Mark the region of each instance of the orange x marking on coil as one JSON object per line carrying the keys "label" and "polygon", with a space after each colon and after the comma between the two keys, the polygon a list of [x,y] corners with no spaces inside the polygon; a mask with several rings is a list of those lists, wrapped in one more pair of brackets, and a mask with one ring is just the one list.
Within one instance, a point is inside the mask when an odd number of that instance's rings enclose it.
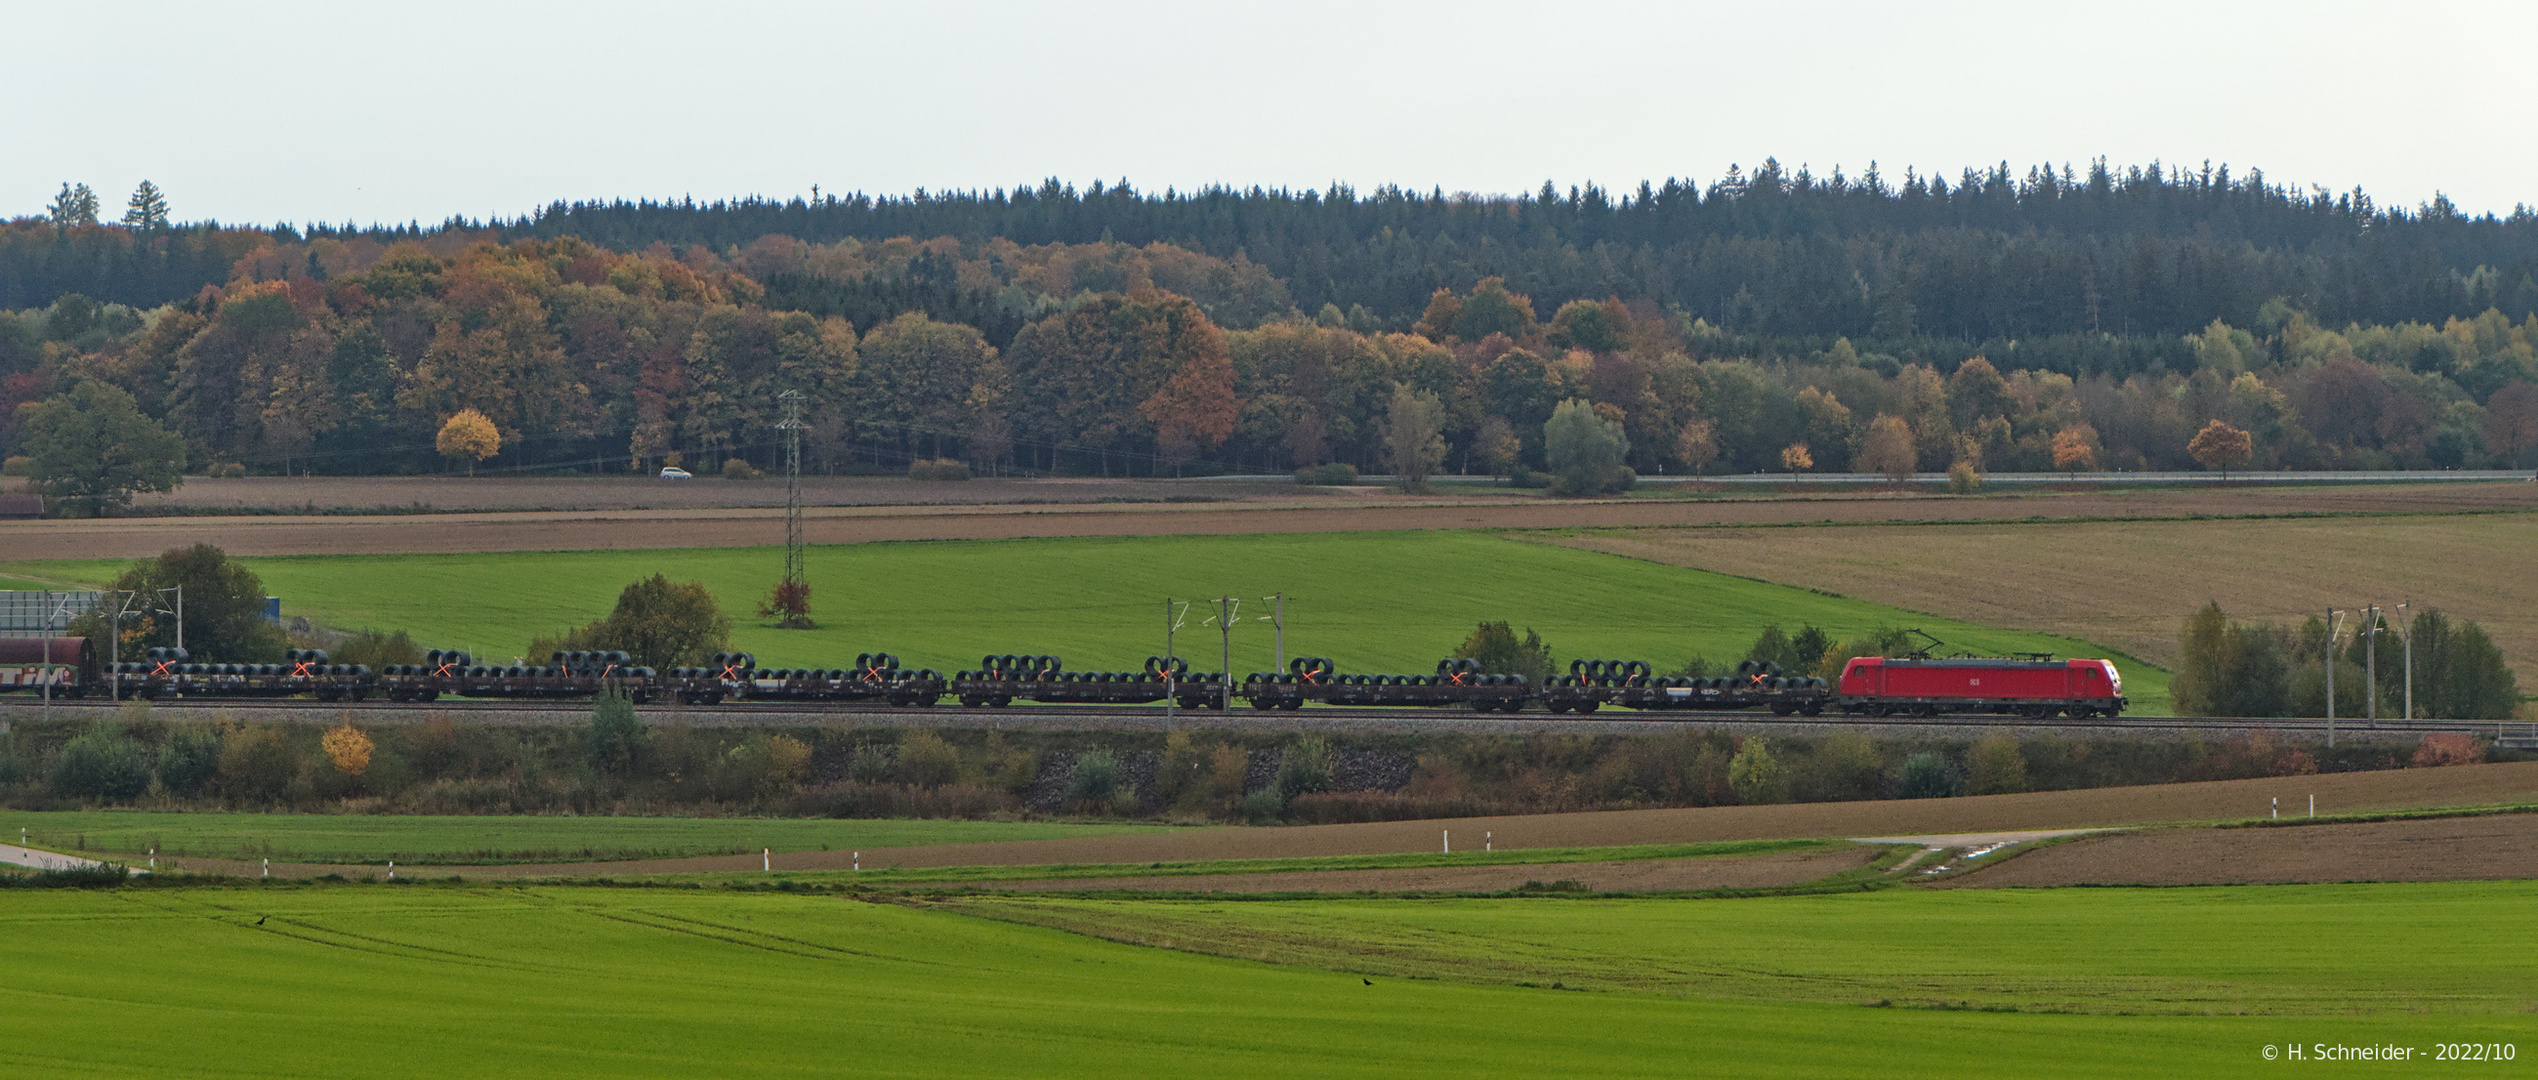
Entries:
{"label": "orange x marking on coil", "polygon": [[162,677],[170,675],[174,662],[162,660],[157,662],[150,674],[154,677]]}

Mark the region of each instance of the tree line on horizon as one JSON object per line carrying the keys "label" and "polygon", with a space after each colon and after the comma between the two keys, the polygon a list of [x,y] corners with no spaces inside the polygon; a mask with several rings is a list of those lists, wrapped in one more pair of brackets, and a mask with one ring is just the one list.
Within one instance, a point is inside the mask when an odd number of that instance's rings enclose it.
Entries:
{"label": "tree line on horizon", "polygon": [[0,226],[0,308],[44,307],[66,292],[148,308],[227,281],[226,264],[267,241],[578,238],[618,251],[699,246],[723,254],[775,235],[815,244],[911,237],[1003,238],[1021,246],[1161,243],[1228,261],[1240,255],[1286,284],[1300,310],[1361,305],[1393,330],[1406,329],[1436,288],[1462,289],[1493,275],[1546,305],[1616,296],[1681,310],[1735,333],[1811,339],[1818,349],[1837,335],[1899,346],[1920,338],[1987,352],[1999,341],[2068,335],[2177,336],[2218,320],[2246,327],[2267,301],[2282,296],[2326,325],[2439,322],[2495,308],[2515,317],[2538,310],[2538,210],[2469,216],[2440,196],[2416,209],[2380,205],[2363,191],[2298,190],[2252,170],[2109,165],[1967,168],[1958,177],[1810,172],[1768,160],[1750,173],[1736,167],[1707,185],[1677,178],[1619,193],[1591,184],[1506,196],[1333,186],[1328,191],[1221,187],[1147,194],[1124,181],[1078,188],[1052,180],[1005,190],[722,200],[557,202],[515,219],[452,219],[433,225],[173,225],[157,189],[151,228],[117,227],[62,203]]}

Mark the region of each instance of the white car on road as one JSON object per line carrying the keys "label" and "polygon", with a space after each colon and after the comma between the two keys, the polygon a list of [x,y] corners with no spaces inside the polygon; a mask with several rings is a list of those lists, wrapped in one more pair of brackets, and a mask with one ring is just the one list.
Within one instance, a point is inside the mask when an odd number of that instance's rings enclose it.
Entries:
{"label": "white car on road", "polygon": [[674,467],[663,467],[659,475],[661,479],[669,480],[686,479],[692,478],[692,474],[682,468]]}

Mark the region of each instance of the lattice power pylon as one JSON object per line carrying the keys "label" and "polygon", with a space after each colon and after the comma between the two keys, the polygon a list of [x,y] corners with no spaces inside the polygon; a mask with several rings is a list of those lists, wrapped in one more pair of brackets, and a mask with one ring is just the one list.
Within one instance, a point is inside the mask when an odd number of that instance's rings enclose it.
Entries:
{"label": "lattice power pylon", "polygon": [[804,542],[800,472],[800,434],[804,425],[800,413],[803,396],[799,391],[787,390],[777,396],[784,408],[784,420],[777,426],[786,433],[787,500],[786,505],[786,558],[783,580],[788,584],[800,584],[804,578]]}

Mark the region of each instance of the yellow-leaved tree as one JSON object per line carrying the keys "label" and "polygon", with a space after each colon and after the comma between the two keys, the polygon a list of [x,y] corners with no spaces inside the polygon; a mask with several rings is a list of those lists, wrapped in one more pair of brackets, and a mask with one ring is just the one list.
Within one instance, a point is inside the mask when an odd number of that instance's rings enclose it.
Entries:
{"label": "yellow-leaved tree", "polygon": [[436,449],[443,456],[455,459],[464,459],[472,476],[474,464],[496,454],[502,445],[499,431],[490,419],[474,407],[463,409],[447,418],[436,437]]}
{"label": "yellow-leaved tree", "polygon": [[358,777],[365,773],[373,755],[374,743],[365,734],[347,722],[326,732],[322,738],[322,746],[334,768],[348,777]]}

